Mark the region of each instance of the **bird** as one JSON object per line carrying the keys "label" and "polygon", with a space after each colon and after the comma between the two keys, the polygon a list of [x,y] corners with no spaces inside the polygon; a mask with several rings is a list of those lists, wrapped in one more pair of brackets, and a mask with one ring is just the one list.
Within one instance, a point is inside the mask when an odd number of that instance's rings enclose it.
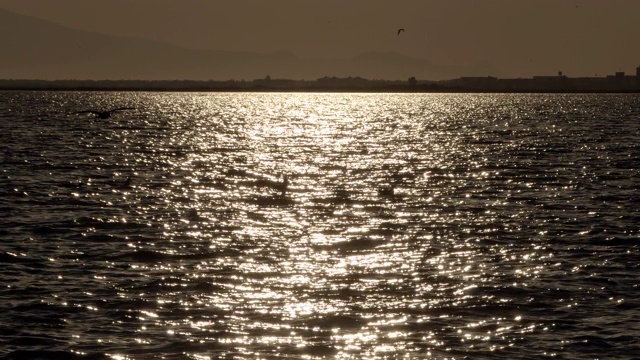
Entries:
{"label": "bird", "polygon": [[270,189],[278,191],[283,198],[285,196],[288,189],[289,181],[287,174],[283,173],[281,175],[281,181],[271,179],[267,178],[260,178],[256,180],[251,180],[244,182],[240,182],[248,185],[258,187],[270,188]]}
{"label": "bird", "polygon": [[130,187],[132,182],[132,180],[131,176],[132,175],[128,176],[123,185],[125,187]]}
{"label": "bird", "polygon": [[105,111],[91,110],[87,110],[76,112],[76,114],[80,114],[87,113],[94,114],[96,118],[103,119],[105,119],[110,118],[112,113],[117,111],[130,110],[134,109],[136,108],[128,107],[120,107],[122,108],[117,108]]}
{"label": "bird", "polygon": [[275,189],[280,191],[280,194],[282,197],[286,196],[286,193],[288,189],[288,186],[289,182],[287,174],[284,173],[280,176],[282,176],[282,182],[278,183],[275,185]]}
{"label": "bird", "polygon": [[405,29],[403,28],[401,28],[397,30],[397,35],[400,35],[400,33],[405,31]]}
{"label": "bird", "polygon": [[390,198],[395,197],[395,186],[393,185],[388,185],[390,186],[385,186],[378,188],[378,195],[381,197],[385,197]]}
{"label": "bird", "polygon": [[202,219],[197,210],[198,209],[191,208],[186,211],[185,216],[189,221],[198,221]]}

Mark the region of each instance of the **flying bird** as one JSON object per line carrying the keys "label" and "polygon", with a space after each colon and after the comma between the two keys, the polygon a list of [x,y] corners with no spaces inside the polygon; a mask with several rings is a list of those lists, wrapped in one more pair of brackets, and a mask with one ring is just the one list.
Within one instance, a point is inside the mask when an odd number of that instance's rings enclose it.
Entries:
{"label": "flying bird", "polygon": [[405,31],[405,29],[403,28],[401,28],[397,30],[397,35],[400,35],[400,33]]}
{"label": "flying bird", "polygon": [[80,114],[87,113],[94,114],[96,118],[103,119],[105,119],[110,118],[112,113],[117,111],[130,110],[134,109],[136,108],[128,107],[120,107],[122,108],[117,108],[105,111],[89,110],[82,111],[76,112],[76,114]]}

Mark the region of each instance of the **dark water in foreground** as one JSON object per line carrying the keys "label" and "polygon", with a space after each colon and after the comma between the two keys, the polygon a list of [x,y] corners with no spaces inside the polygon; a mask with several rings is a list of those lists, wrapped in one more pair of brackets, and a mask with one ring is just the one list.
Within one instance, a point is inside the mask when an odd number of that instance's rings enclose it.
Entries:
{"label": "dark water in foreground", "polygon": [[[640,356],[639,260],[640,200],[640,97],[636,95],[295,94],[99,93],[0,92],[0,358],[94,358],[101,354],[115,359],[322,358],[627,359]],[[74,112],[89,108],[104,109],[123,106],[135,107],[104,121]],[[288,174],[289,187],[283,195],[280,174]]]}

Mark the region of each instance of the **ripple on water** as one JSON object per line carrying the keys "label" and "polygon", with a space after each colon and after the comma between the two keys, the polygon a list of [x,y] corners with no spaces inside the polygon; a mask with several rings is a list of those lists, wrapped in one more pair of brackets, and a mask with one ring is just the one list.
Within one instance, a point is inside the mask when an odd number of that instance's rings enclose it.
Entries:
{"label": "ripple on water", "polygon": [[[189,358],[326,358],[381,358],[397,356],[447,358],[626,358],[640,350],[636,344],[638,220],[638,99],[637,95],[395,94],[309,94],[65,92],[1,92],[0,97],[0,130],[0,265],[0,359]],[[80,118],[72,114],[90,104],[94,108],[135,107],[106,121]]]}

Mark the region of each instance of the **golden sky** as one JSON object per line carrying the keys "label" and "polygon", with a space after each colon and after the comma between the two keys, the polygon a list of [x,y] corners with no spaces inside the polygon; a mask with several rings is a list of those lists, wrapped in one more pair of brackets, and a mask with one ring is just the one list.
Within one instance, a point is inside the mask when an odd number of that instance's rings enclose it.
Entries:
{"label": "golden sky", "polygon": [[[635,72],[635,67],[640,65],[640,25],[640,1],[634,0],[0,0],[0,9],[46,19],[68,27],[115,35],[130,36],[162,41],[192,48],[260,52],[287,51],[301,57],[349,57],[372,51],[392,51],[446,65],[464,65],[485,62],[511,76],[528,76],[562,71],[571,76],[589,76],[617,71]],[[407,30],[400,35],[395,35],[398,27]]]}

